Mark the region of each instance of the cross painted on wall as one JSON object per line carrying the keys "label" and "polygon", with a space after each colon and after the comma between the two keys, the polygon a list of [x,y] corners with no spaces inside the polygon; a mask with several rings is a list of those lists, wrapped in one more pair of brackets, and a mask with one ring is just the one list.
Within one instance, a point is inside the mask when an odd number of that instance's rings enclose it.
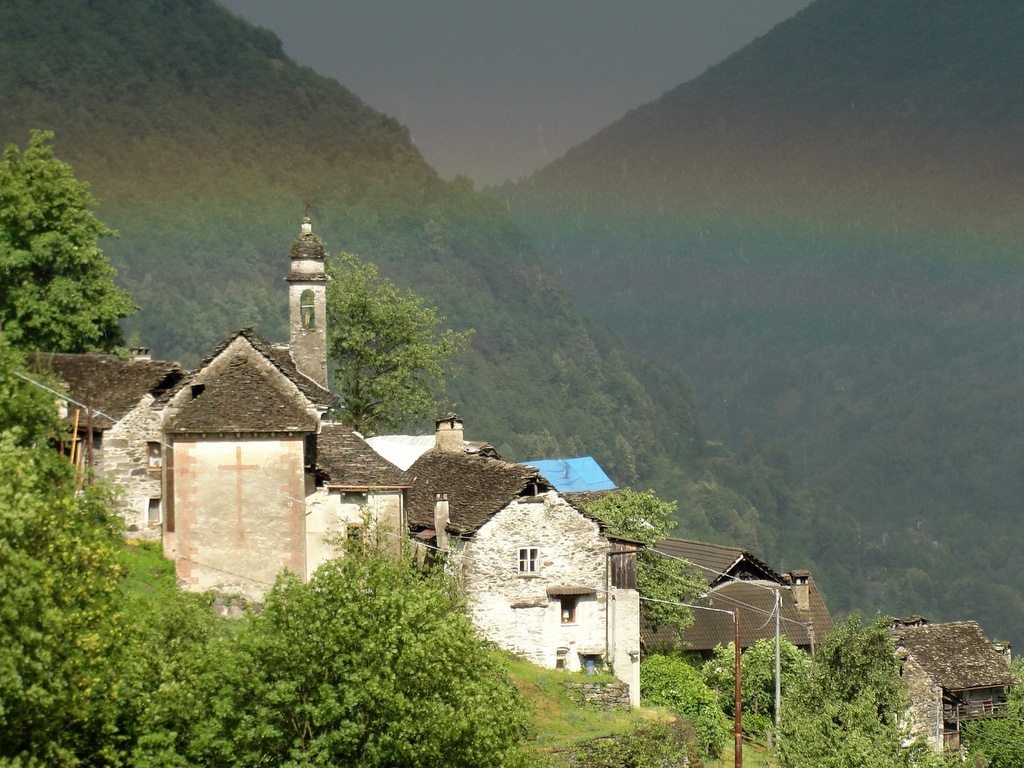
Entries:
{"label": "cross painted on wall", "polygon": [[218,465],[218,469],[223,470],[234,471],[236,478],[236,526],[240,540],[245,540],[245,533],[243,525],[243,496],[242,492],[243,480],[242,471],[260,469],[259,465],[254,464],[242,465],[242,446],[236,446],[236,460],[234,465]]}

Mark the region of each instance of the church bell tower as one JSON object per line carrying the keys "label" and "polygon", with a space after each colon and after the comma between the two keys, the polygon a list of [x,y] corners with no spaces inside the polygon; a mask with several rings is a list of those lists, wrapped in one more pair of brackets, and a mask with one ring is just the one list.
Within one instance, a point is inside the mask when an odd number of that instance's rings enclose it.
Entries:
{"label": "church bell tower", "polygon": [[286,279],[289,283],[290,341],[290,353],[298,371],[326,389],[327,385],[326,285],[328,278],[325,272],[325,248],[323,242],[312,231],[310,219],[304,216],[301,226],[301,232],[290,248],[291,272]]}

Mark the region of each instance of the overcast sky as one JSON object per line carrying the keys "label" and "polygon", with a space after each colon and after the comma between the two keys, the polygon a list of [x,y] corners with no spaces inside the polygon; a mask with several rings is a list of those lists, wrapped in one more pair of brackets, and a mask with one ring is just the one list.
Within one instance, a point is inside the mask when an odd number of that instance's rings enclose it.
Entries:
{"label": "overcast sky", "polygon": [[807,5],[811,0],[293,0],[220,0],[225,6],[257,25],[274,30],[293,59],[343,83],[369,104],[407,125],[418,148],[444,178],[464,174],[484,185],[531,173],[639,105],[692,78]]}

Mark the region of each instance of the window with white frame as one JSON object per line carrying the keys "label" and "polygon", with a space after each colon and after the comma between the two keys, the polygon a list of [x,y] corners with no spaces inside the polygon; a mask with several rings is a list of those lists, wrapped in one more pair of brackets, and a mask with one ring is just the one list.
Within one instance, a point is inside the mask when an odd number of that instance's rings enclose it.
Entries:
{"label": "window with white frame", "polygon": [[537,575],[539,568],[539,547],[521,547],[518,551],[518,571],[520,575]]}
{"label": "window with white frame", "polygon": [[161,500],[158,498],[151,498],[148,500],[147,519],[147,524],[157,524],[161,522]]}

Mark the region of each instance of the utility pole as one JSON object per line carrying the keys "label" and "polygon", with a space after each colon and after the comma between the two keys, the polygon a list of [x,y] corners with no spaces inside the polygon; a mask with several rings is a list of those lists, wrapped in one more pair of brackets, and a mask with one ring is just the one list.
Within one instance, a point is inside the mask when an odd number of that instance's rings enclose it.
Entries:
{"label": "utility pole", "polygon": [[777,749],[780,742],[781,705],[780,646],[780,630],[781,596],[780,590],[776,588],[775,593],[776,602],[775,609],[775,689],[774,693],[775,697],[775,745]]}
{"label": "utility pole", "polygon": [[739,608],[733,611],[734,617],[735,640],[734,644],[735,652],[735,719],[734,723],[735,753],[735,768],[742,768],[742,714],[741,691],[741,660],[740,637]]}

